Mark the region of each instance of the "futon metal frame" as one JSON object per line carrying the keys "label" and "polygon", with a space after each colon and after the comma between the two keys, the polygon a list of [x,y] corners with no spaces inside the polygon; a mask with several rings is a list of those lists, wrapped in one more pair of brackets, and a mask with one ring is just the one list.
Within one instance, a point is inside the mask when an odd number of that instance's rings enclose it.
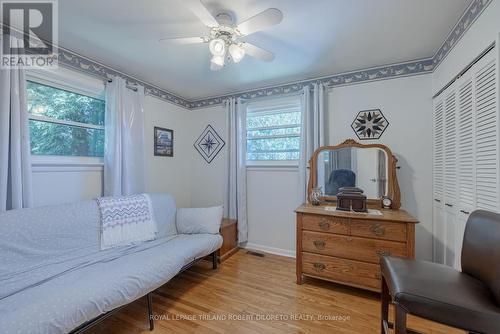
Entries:
{"label": "futon metal frame", "polygon": [[[79,334],[83,333],[92,327],[100,323],[114,314],[126,306],[135,301],[135,300],[127,304],[114,309],[103,314],[81,325],[70,332],[70,334]],[[152,296],[153,290],[144,296],[147,298],[147,305],[149,324],[149,329],[151,332],[154,328],[154,320],[152,308]],[[218,268],[218,251],[215,251],[209,255],[212,259],[212,266],[214,270]],[[198,262],[204,259],[206,257],[202,257],[194,260],[183,267],[181,269],[177,275],[178,275],[191,267]]]}

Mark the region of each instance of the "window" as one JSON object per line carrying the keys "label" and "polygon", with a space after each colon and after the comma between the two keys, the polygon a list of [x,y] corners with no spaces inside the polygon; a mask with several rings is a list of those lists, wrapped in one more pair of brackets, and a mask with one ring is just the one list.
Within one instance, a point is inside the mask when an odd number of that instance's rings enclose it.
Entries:
{"label": "window", "polygon": [[297,163],[299,158],[300,148],[301,124],[301,115],[300,100],[297,96],[292,99],[289,98],[285,100],[256,104],[250,104],[247,109],[247,161],[259,164],[258,162],[269,162],[276,161]]}
{"label": "window", "polygon": [[54,155],[69,156],[102,157],[104,153],[104,124],[105,104],[103,100],[28,80],[27,87],[27,97],[30,127],[31,154],[36,155]]}

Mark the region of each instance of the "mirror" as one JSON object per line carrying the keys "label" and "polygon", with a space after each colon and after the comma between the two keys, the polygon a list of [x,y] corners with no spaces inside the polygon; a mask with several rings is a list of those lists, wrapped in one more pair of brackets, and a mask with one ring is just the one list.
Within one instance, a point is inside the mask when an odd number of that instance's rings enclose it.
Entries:
{"label": "mirror", "polygon": [[324,196],[336,196],[340,188],[345,187],[357,187],[363,190],[367,198],[380,198],[387,195],[388,185],[387,187],[388,163],[387,155],[384,150],[377,148],[368,148],[347,147],[343,148],[322,150],[317,157],[317,187],[321,187]]}
{"label": "mirror", "polygon": [[363,190],[367,198],[367,204],[372,207],[380,207],[380,200],[382,196],[388,196],[392,201],[392,209],[400,209],[400,192],[396,174],[396,166],[397,160],[387,146],[380,144],[361,144],[349,138],[341,144],[334,146],[324,146],[317,149],[313,154],[309,162],[310,174],[307,194],[311,195],[313,188],[321,187],[320,201],[335,202],[340,187],[357,187]]}

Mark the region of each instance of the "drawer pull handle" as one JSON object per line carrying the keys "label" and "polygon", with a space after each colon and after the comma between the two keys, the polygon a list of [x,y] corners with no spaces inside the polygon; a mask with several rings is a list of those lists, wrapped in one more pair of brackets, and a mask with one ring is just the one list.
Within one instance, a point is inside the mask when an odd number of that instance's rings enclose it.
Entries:
{"label": "drawer pull handle", "polygon": [[453,205],[448,203],[445,203],[445,206],[449,207],[453,207]]}
{"label": "drawer pull handle", "polygon": [[324,249],[325,247],[325,241],[320,240],[316,240],[313,242],[316,248],[319,249]]}
{"label": "drawer pull handle", "polygon": [[437,199],[434,199],[435,202],[440,203],[441,203],[441,200]]}
{"label": "drawer pull handle", "polygon": [[322,271],[326,268],[325,264],[321,263],[314,263],[313,265],[315,270],[318,272]]}
{"label": "drawer pull handle", "polygon": [[464,210],[460,210],[460,212],[466,215],[469,215],[471,213],[469,212]]}
{"label": "drawer pull handle", "polygon": [[319,223],[320,230],[321,229],[326,231],[330,229],[330,224],[329,222],[325,220],[321,220]]}
{"label": "drawer pull handle", "polygon": [[377,255],[382,256],[389,256],[392,254],[388,251],[384,250],[378,250],[376,251]]}
{"label": "drawer pull handle", "polygon": [[379,224],[375,224],[370,227],[370,231],[377,236],[384,236],[385,234],[385,228]]}

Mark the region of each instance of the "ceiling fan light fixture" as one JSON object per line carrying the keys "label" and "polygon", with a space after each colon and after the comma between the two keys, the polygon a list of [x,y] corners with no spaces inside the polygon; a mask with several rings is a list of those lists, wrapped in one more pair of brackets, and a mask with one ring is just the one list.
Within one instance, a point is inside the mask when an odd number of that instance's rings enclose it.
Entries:
{"label": "ceiling fan light fixture", "polygon": [[229,52],[232,59],[234,63],[238,63],[244,58],[245,54],[245,50],[241,45],[237,44],[231,44],[229,47]]}
{"label": "ceiling fan light fixture", "polygon": [[220,57],[224,56],[226,52],[226,48],[224,40],[220,39],[221,38],[217,38],[212,40],[211,40],[209,44],[209,49],[213,56],[220,56]]}
{"label": "ceiling fan light fixture", "polygon": [[213,71],[217,71],[223,68],[224,64],[224,56],[213,56],[211,60],[211,64],[210,69]]}

